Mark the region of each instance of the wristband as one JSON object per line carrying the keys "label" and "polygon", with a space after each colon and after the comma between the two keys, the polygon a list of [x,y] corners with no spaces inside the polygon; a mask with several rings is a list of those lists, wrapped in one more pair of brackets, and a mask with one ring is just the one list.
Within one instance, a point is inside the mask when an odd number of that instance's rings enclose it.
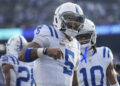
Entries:
{"label": "wristband", "polygon": [[43,52],[44,48],[38,48],[37,50],[37,54],[39,58],[44,55]]}
{"label": "wristband", "polygon": [[25,54],[24,58],[26,62],[31,62],[32,61],[30,57],[30,53],[33,48],[27,48],[25,52]]}

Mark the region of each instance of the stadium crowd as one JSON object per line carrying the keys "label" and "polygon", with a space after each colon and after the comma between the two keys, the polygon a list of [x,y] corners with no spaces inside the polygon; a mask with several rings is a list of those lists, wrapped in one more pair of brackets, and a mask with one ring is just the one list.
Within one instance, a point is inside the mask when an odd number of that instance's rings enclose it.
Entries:
{"label": "stadium crowd", "polygon": [[[39,0],[11,0],[13,1],[7,0],[0,0],[0,28],[9,27],[23,27],[21,28],[35,27],[36,25],[46,23],[51,24],[50,20],[51,21],[52,20],[55,8],[60,4],[65,2],[67,1],[71,1],[75,2],[75,0],[42,0],[43,1]],[[81,6],[84,11],[85,14],[88,18],[93,20],[97,25],[100,24],[119,24],[120,22],[120,12],[118,11],[120,8],[120,4],[117,0],[113,1],[109,0],[109,3],[108,0],[104,1],[105,0],[93,0],[92,2],[88,0],[80,0],[82,1],[77,0],[76,2]]]}

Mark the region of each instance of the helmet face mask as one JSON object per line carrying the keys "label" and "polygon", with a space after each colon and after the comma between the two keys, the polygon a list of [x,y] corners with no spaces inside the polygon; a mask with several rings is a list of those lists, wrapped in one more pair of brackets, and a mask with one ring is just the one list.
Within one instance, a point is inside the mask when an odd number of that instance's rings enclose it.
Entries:
{"label": "helmet face mask", "polygon": [[83,45],[89,43],[91,40],[92,33],[84,33],[86,34],[81,34],[77,36],[76,37],[76,38],[79,42],[82,46]]}
{"label": "helmet face mask", "polygon": [[53,25],[58,29],[62,30],[63,31],[64,29],[64,33],[65,33],[69,36],[76,36],[80,28],[80,26],[81,28],[84,22],[85,17],[84,16],[82,9],[76,4],[70,2],[66,2],[68,3],[65,3],[61,5],[57,8],[55,12]]}
{"label": "helmet face mask", "polygon": [[76,14],[72,12],[67,11],[69,12],[64,12],[60,17],[60,18],[62,21],[61,25],[62,23],[61,27],[62,25],[61,29],[65,29],[68,28],[78,31],[80,25],[84,23],[84,16],[78,15],[80,14]]}

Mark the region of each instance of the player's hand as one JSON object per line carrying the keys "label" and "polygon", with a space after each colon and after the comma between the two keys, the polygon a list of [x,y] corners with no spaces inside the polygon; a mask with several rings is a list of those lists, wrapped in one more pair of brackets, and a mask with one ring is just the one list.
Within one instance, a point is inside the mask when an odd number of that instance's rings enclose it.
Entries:
{"label": "player's hand", "polygon": [[57,59],[64,59],[64,57],[63,53],[60,48],[47,48],[46,52],[46,56],[47,55],[51,57],[56,60]]}

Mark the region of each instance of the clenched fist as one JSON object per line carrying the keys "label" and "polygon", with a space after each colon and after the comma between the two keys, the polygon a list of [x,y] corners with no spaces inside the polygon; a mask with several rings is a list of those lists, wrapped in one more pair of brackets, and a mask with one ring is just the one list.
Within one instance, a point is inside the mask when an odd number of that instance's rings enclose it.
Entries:
{"label": "clenched fist", "polygon": [[47,48],[46,51],[46,55],[50,56],[51,57],[56,60],[57,59],[64,59],[64,56],[62,50],[59,48]]}

